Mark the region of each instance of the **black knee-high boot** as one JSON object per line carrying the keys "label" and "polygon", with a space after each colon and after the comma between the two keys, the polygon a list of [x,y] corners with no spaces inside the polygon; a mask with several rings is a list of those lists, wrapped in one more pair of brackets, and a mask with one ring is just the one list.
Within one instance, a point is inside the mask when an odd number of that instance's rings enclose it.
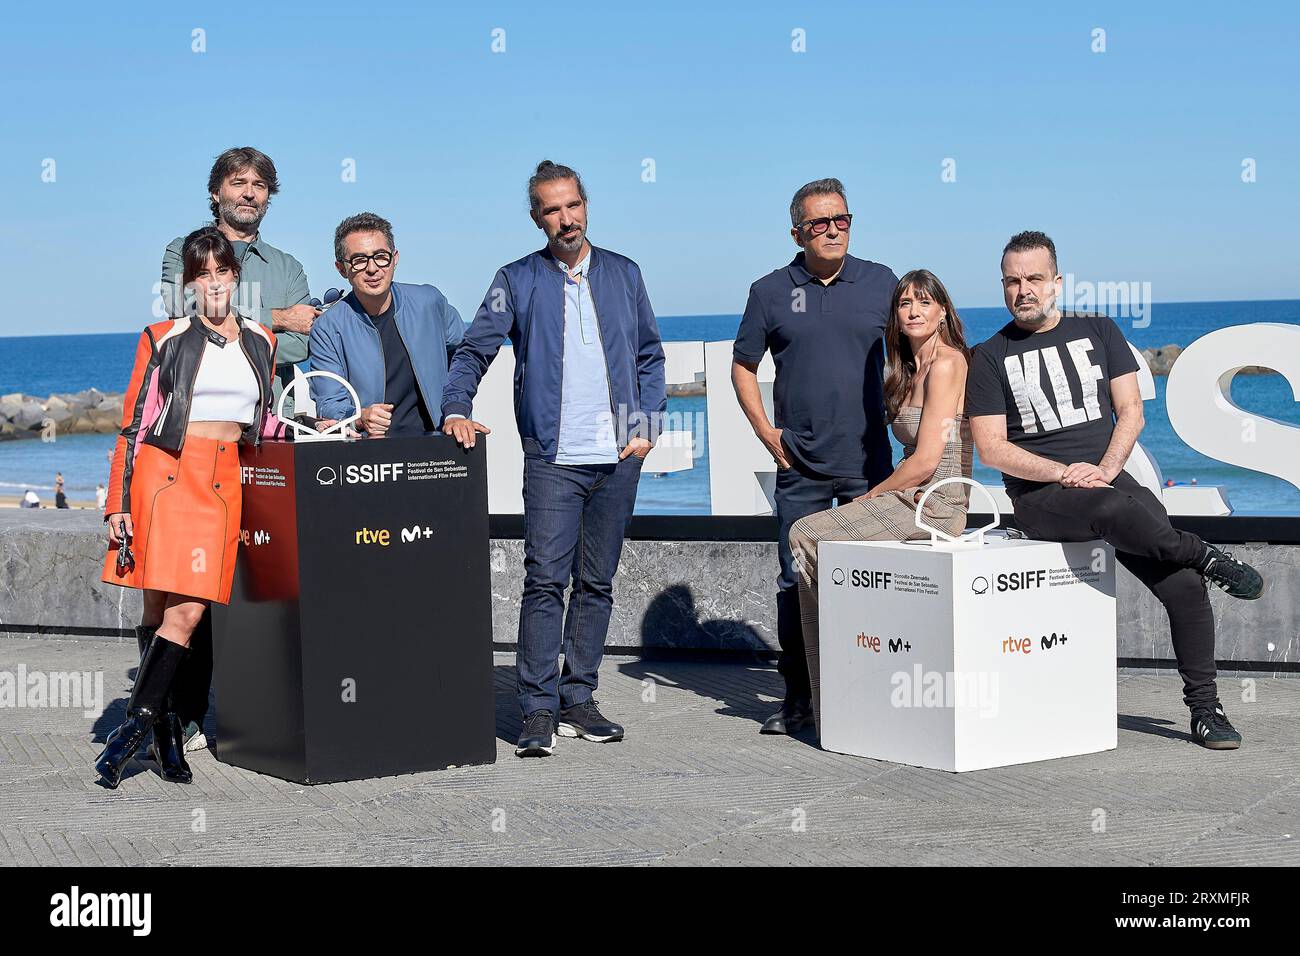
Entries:
{"label": "black knee-high boot", "polygon": [[104,749],[94,765],[107,787],[115,788],[119,785],[124,768],[142,744],[160,714],[177,667],[186,649],[154,633],[141,658],[127,710],[127,719],[109,736]]}
{"label": "black knee-high boot", "polygon": [[[149,626],[145,625],[140,625],[135,627],[138,649],[140,657],[143,658],[145,651],[158,629],[158,625]],[[148,741],[151,735],[146,733],[141,745]],[[137,678],[139,673],[137,669]]]}
{"label": "black knee-high boot", "polygon": [[143,657],[144,653],[152,639],[158,630],[158,626],[150,626],[140,625],[135,628],[136,637],[140,656]]}
{"label": "black knee-high boot", "polygon": [[[163,705],[163,711],[155,722],[153,728],[153,740],[149,749],[152,756],[159,766],[161,775],[166,781],[188,784],[192,782],[192,772],[184,756],[184,745],[183,726],[177,714],[173,699],[173,693],[169,690]],[[152,637],[157,631],[157,627],[138,626],[136,632],[142,656]],[[185,658],[189,658],[188,649],[177,669],[178,678],[186,665]]]}
{"label": "black knee-high boot", "polygon": [[153,725],[153,741],[151,752],[160,769],[161,777],[170,782],[189,784],[193,781],[192,772],[184,756],[184,737],[183,726],[174,706],[173,695],[169,692],[166,697],[163,710]]}

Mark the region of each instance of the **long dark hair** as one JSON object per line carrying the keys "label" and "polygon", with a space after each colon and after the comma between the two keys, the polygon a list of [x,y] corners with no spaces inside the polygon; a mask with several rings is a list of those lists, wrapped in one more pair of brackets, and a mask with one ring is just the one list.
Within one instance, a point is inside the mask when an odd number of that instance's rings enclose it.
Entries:
{"label": "long dark hair", "polygon": [[927,269],[917,269],[909,272],[901,278],[892,296],[885,331],[885,343],[887,352],[886,373],[883,388],[888,422],[893,422],[910,392],[917,370],[916,356],[912,353],[911,340],[902,333],[898,315],[898,303],[909,288],[937,303],[945,310],[945,319],[940,323],[938,335],[944,343],[958,350],[969,360],[970,351],[965,339],[963,325],[946,289],[939,279]]}

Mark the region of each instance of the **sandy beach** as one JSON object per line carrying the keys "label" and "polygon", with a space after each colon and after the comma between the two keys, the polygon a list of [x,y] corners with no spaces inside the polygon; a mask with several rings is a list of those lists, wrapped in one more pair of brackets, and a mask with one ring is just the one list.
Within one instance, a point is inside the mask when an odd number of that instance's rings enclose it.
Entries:
{"label": "sandy beach", "polygon": [[[19,508],[22,495],[0,495],[0,508]],[[94,500],[80,500],[68,499],[69,510],[87,509],[98,510]],[[43,509],[58,510],[54,508],[54,493],[44,494],[38,491],[41,498],[41,505]]]}

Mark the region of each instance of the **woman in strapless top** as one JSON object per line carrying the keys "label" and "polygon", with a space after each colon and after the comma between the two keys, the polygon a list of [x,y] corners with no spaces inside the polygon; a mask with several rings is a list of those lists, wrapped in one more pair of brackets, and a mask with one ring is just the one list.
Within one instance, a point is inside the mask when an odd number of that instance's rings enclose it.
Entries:
{"label": "woman in strapless top", "polygon": [[[808,660],[814,714],[820,727],[817,565],[817,542],[828,540],[906,540],[930,537],[916,522],[918,502],[927,487],[945,478],[971,476],[973,441],[963,405],[969,354],[961,321],[943,284],[926,269],[905,274],[895,289],[885,332],[887,359],[884,387],[886,415],[895,437],[904,447],[904,457],[889,477],[852,502],[799,519],[790,530],[790,542],[799,576],[799,593],[805,652]],[[925,499],[924,523],[955,537],[965,529],[970,486],[954,483],[940,488]]]}

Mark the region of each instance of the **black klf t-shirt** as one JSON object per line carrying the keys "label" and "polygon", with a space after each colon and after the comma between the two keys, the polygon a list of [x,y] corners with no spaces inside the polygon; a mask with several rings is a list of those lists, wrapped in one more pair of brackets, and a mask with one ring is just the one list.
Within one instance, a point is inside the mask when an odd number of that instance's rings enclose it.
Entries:
{"label": "black klf t-shirt", "polygon": [[[965,415],[1006,415],[1008,440],[1031,453],[1061,464],[1084,462],[1098,464],[1108,448],[1114,425],[1109,380],[1138,370],[1138,363],[1121,332],[1109,317],[1063,314],[1055,329],[1039,333],[1027,332],[1011,322],[974,349],[967,384]],[[1012,497],[1043,485],[1004,474],[1004,484]]]}
{"label": "black klf t-shirt", "polygon": [[385,402],[393,405],[391,422],[389,434],[416,434],[434,430],[433,422],[419,390],[411,361],[396,324],[395,315],[395,301],[386,311],[372,319],[380,335],[385,367]]}

